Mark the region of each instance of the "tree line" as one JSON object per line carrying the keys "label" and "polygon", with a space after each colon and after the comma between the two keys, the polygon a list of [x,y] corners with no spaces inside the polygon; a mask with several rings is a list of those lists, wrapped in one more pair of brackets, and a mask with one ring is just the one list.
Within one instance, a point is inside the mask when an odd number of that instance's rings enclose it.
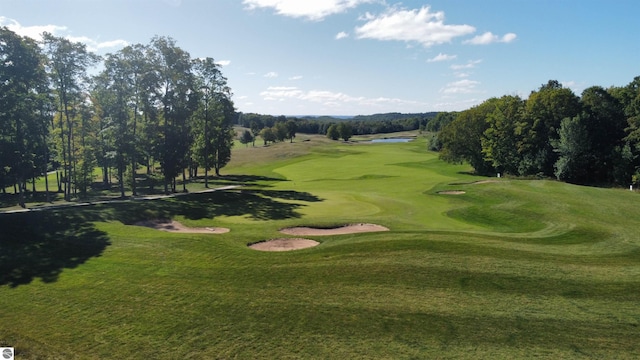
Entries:
{"label": "tree line", "polygon": [[295,117],[282,115],[278,116],[250,113],[237,113],[237,124],[252,130],[245,131],[241,137],[243,143],[255,143],[255,139],[259,136],[263,138],[263,144],[276,141],[292,140],[297,133],[325,135],[332,139],[348,139],[354,135],[363,135],[418,130],[425,130],[430,131],[429,123],[438,117],[436,112],[410,114],[392,113],[368,115],[359,115],[352,118],[340,118],[328,116],[314,117]]}
{"label": "tree line", "polygon": [[605,88],[598,86],[589,87],[578,96],[555,80],[550,81],[531,93],[527,99],[512,95],[489,99],[478,105],[462,112],[452,114],[439,133],[431,140],[431,147],[440,150],[442,159],[452,162],[468,162],[480,174],[504,173],[519,176],[554,177],[560,180],[574,183],[599,185],[610,184],[627,186],[631,183],[638,183],[640,174],[640,77],[636,77],[626,86]]}
{"label": "tree line", "polygon": [[[171,38],[156,36],[147,44],[134,44],[100,58],[81,44],[44,32],[41,42],[18,35],[4,27],[0,27],[0,186],[4,193],[5,187],[13,185],[19,195],[19,203],[23,206],[28,181],[44,176],[47,198],[49,194],[47,171],[54,170],[58,176],[57,187],[67,201],[85,195],[94,181],[94,169],[101,168],[103,183],[109,185],[109,173],[115,172],[121,197],[125,195],[125,187],[137,196],[138,170],[146,168],[147,177],[161,177],[165,192],[176,191],[176,178],[182,175],[183,184],[187,182],[186,171],[190,176],[197,175],[199,167],[205,169],[205,186],[208,186],[208,170],[218,173],[229,162],[234,136],[235,111],[226,79],[212,58],[194,59]],[[101,70],[91,77],[88,71],[101,65]],[[155,164],[159,164],[160,174],[156,173]]]}

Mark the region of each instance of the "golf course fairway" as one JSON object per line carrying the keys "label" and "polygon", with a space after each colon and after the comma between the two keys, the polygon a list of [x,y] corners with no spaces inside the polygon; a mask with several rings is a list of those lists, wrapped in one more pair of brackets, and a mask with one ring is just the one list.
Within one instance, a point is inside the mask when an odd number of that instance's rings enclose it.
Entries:
{"label": "golf course fairway", "polygon": [[[221,178],[211,180],[215,186],[233,184],[239,187],[177,197],[0,215],[0,346],[16,347],[16,359],[436,359],[443,358],[468,359],[632,359],[640,357],[640,195],[627,190],[584,187],[548,180],[480,177],[472,174],[468,165],[444,164],[421,137],[409,143],[347,143],[300,135],[294,142],[261,147],[237,147]],[[373,224],[389,230],[303,236],[282,234],[283,229],[294,227],[336,228],[357,224]],[[316,241],[318,246],[289,251],[255,251],[248,244],[290,237]],[[163,231],[135,223],[168,218],[187,229],[229,229],[225,232]]]}

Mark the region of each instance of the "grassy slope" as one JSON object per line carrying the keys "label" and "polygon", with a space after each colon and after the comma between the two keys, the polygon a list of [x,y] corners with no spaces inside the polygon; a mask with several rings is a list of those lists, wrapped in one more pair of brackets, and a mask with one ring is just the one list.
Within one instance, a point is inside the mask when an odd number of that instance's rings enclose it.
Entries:
{"label": "grassy slope", "polygon": [[[317,139],[257,149],[238,148],[228,172],[241,174],[253,184],[245,189],[143,203],[73,209],[29,219],[27,215],[3,216],[0,222],[17,241],[5,241],[0,256],[5,267],[0,289],[0,345],[15,346],[25,358],[432,358],[637,358],[640,354],[640,251],[640,220],[629,215],[637,212],[638,196],[627,191],[580,187],[555,182],[506,180],[495,183],[471,184],[479,178],[465,174],[466,167],[443,164],[419,142],[406,144],[339,145]],[[326,225],[353,222],[375,222],[391,227],[391,232],[313,238],[323,243],[316,248],[286,253],[264,253],[246,249],[246,243],[279,236],[278,228],[291,225]],[[218,236],[173,234],[123,225],[140,217],[171,216],[193,226],[227,226],[232,232]],[[456,196],[436,194],[440,190],[464,190],[467,194]],[[54,240],[60,243],[54,248],[46,248]]]}

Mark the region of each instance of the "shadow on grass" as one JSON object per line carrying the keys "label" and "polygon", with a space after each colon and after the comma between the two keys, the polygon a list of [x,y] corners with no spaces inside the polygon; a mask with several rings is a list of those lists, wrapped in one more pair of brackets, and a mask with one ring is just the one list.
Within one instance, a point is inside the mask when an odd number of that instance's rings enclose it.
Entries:
{"label": "shadow on grass", "polygon": [[[247,190],[218,191],[207,193],[197,193],[171,198],[148,201],[137,201],[110,205],[106,205],[111,212],[110,216],[103,212],[101,216],[107,216],[111,219],[118,220],[125,224],[131,224],[143,220],[163,218],[172,218],[178,215],[194,220],[214,218],[221,215],[232,216],[245,216],[257,220],[278,220],[298,218],[302,215],[295,210],[306,205],[286,202],[292,200],[311,202],[317,202],[322,200],[310,193],[291,191],[259,190]],[[95,211],[101,211],[104,207],[95,207]]]}
{"label": "shadow on grass", "polygon": [[293,200],[312,202],[323,201],[314,195],[304,192],[265,190],[235,190],[188,194],[183,196],[159,199],[108,203],[98,205],[69,207],[60,209],[10,214],[0,214],[0,286],[7,285],[14,287],[32,282],[37,277],[46,283],[55,282],[61,272],[65,269],[77,267],[93,257],[99,257],[110,243],[107,233],[97,230],[92,222],[116,220],[128,225],[143,220],[163,218],[172,218],[177,215],[196,220],[224,215],[231,216],[246,216],[258,220],[277,220],[301,217],[297,209],[306,205],[289,202]]}
{"label": "shadow on grass", "polygon": [[[29,203],[46,203],[47,200],[51,201],[58,200],[62,198],[62,194],[58,193],[54,191],[49,191],[49,200],[47,197],[47,193],[44,191],[36,191],[38,192],[27,191],[24,195],[25,197],[25,201]],[[19,195],[11,193],[6,193],[4,194],[0,194],[0,208],[7,208],[19,205]]]}
{"label": "shadow on grass", "polygon": [[75,209],[68,209],[64,211],[51,211],[34,213],[6,214],[0,216],[0,227],[2,234],[0,238],[0,286],[7,285],[14,287],[29,283],[36,278],[41,278],[44,283],[55,282],[64,268],[74,268],[93,257],[98,257],[110,243],[107,234],[96,229],[92,223],[79,211]]}

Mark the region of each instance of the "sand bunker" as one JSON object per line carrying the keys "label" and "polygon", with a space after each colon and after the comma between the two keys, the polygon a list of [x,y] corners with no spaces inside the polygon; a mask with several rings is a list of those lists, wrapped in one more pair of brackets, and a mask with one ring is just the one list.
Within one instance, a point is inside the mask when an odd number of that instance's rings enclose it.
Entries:
{"label": "sand bunker", "polygon": [[152,228],[158,230],[177,233],[197,233],[216,234],[220,234],[229,232],[230,230],[226,228],[215,228],[211,227],[197,228],[191,228],[187,227],[180,223],[174,220],[162,219],[155,220],[151,220],[143,221],[133,224],[137,226],[142,226]]}
{"label": "sand bunker", "polygon": [[453,190],[449,191],[439,191],[438,194],[449,195],[461,195],[466,193],[465,191],[457,190]]}
{"label": "sand bunker", "polygon": [[475,185],[479,184],[496,183],[501,181],[490,179],[488,180],[483,180],[477,181],[470,183]]}
{"label": "sand bunker", "polygon": [[323,228],[301,227],[286,228],[279,231],[282,233],[290,235],[315,236],[335,235],[359,233],[371,232],[390,231],[386,227],[374,224],[353,224],[334,228]]}
{"label": "sand bunker", "polygon": [[302,249],[317,246],[319,242],[312,240],[300,238],[280,238],[278,239],[273,239],[268,241],[264,241],[255,243],[249,245],[249,247],[256,250],[265,251],[288,251]]}

